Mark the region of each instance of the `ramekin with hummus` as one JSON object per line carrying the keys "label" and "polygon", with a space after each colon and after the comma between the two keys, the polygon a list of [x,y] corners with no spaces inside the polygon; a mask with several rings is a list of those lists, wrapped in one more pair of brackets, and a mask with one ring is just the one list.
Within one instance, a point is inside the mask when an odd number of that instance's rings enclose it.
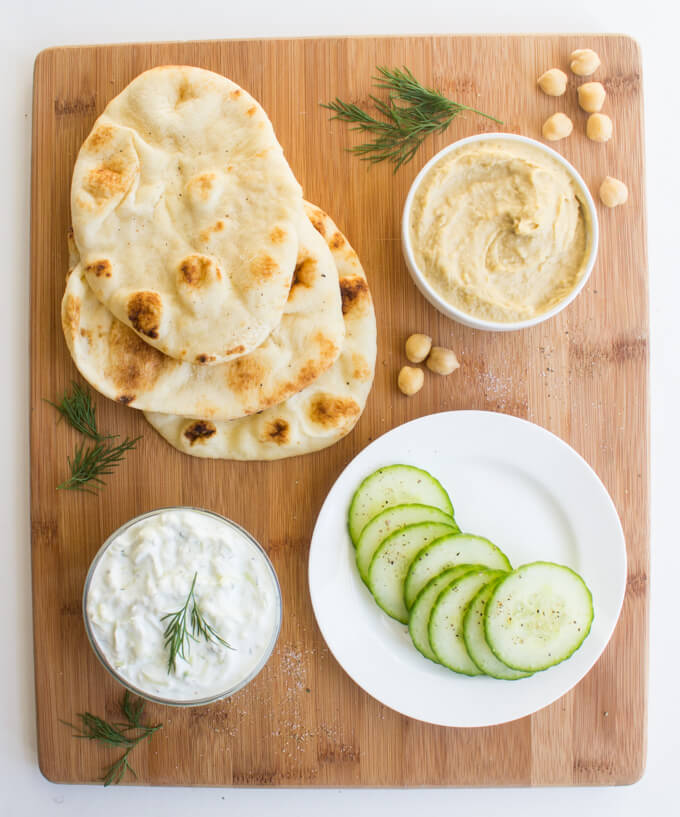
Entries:
{"label": "ramekin with hummus", "polygon": [[536,141],[512,134],[486,134],[459,141],[437,154],[418,175],[407,198],[402,225],[403,252],[416,284],[432,304],[454,319],[478,328],[506,330],[532,325],[550,317],[569,303],[583,286],[594,264],[598,238],[597,218],[592,198],[576,170],[559,154]]}

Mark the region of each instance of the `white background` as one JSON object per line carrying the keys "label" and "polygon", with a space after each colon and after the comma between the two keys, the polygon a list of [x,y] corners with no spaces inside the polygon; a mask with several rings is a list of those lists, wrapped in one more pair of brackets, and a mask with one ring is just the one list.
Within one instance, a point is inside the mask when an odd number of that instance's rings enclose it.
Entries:
{"label": "white background", "polygon": [[[0,381],[0,493],[3,509],[0,567],[0,816],[30,815],[188,815],[318,815],[404,815],[449,809],[476,816],[521,812],[522,817],[571,815],[677,815],[677,785],[680,755],[680,718],[677,577],[680,567],[680,544],[675,510],[678,504],[678,409],[680,394],[677,360],[680,355],[680,265],[678,255],[680,171],[678,15],[676,2],[617,0],[478,0],[464,4],[449,0],[341,0],[335,3],[309,0],[0,0],[0,176],[1,216]],[[415,33],[614,32],[633,35],[642,43],[646,105],[647,163],[652,345],[652,598],[648,765],[643,781],[629,788],[612,789],[413,790],[327,790],[137,789],[59,786],[44,781],[37,767],[33,687],[28,504],[28,385],[29,207],[32,67],[36,53],[48,46],[110,42],[270,36]]]}

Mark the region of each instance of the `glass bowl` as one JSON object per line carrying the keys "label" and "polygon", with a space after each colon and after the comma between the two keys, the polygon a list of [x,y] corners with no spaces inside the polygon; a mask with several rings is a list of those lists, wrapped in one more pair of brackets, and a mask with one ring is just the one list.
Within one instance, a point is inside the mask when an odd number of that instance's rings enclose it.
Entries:
{"label": "glass bowl", "polygon": [[[174,506],[158,509],[142,514],[128,521],[109,536],[99,550],[92,561],[85,581],[82,600],[83,618],[88,639],[95,654],[103,666],[116,681],[135,695],[152,702],[170,706],[183,707],[203,706],[230,697],[253,680],[266,664],[272,653],[280,632],[282,613],[282,597],[277,575],[267,554],[261,545],[242,527],[228,518],[209,510],[187,506]],[[88,595],[94,574],[102,558],[114,541],[132,526],[142,521],[163,513],[181,511],[200,513],[211,517],[240,534],[262,557],[271,575],[276,598],[276,606],[275,619],[270,642],[257,663],[247,675],[228,688],[206,697],[189,699],[167,698],[153,694],[136,686],[115,669],[98,641],[88,614],[87,605]]]}

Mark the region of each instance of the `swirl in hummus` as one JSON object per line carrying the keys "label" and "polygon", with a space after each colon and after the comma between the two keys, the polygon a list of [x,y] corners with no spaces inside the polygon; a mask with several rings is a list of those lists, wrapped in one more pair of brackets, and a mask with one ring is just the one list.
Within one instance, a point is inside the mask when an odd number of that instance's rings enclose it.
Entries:
{"label": "swirl in hummus", "polygon": [[451,305],[478,319],[499,322],[526,321],[550,310],[571,292],[583,276],[590,249],[591,228],[581,192],[567,169],[552,157],[533,145],[501,139],[467,144],[445,155],[426,175],[416,190],[409,223],[416,263],[434,290]]}

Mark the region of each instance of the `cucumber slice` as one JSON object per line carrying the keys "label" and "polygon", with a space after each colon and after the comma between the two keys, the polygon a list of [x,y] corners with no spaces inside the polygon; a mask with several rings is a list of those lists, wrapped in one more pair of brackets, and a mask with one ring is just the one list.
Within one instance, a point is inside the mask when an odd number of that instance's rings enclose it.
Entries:
{"label": "cucumber slice", "polygon": [[471,659],[483,673],[497,679],[508,680],[516,680],[529,677],[532,673],[522,672],[509,668],[496,657],[487,644],[484,632],[484,613],[488,600],[497,586],[499,580],[483,587],[474,597],[468,606],[463,617],[463,635],[466,648]]}
{"label": "cucumber slice", "polygon": [[471,600],[483,586],[503,575],[502,571],[484,569],[467,573],[450,584],[440,593],[432,609],[429,621],[428,630],[430,645],[439,662],[456,672],[471,676],[482,675],[481,671],[468,655],[463,636],[463,615]]}
{"label": "cucumber slice", "polygon": [[425,657],[439,664],[439,662],[430,645],[428,629],[429,620],[432,608],[441,592],[456,579],[469,572],[475,572],[483,568],[479,565],[472,565],[466,564],[448,569],[431,579],[425,587],[420,591],[411,608],[409,615],[409,632],[414,645]]}
{"label": "cucumber slice", "polygon": [[593,618],[592,595],[582,578],[569,568],[549,562],[534,562],[520,567],[503,579],[495,589],[487,604],[484,620],[486,641],[498,659],[511,668],[529,672],[544,670],[565,660],[579,648],[590,631]]}
{"label": "cucumber slice", "polygon": [[510,562],[502,551],[487,539],[469,534],[448,535],[433,543],[419,553],[409,569],[404,585],[404,601],[409,610],[418,594],[432,578],[446,569],[463,563],[478,564],[493,569],[508,571],[512,569]]}
{"label": "cucumber slice", "polygon": [[429,505],[440,509],[453,518],[453,507],[447,494],[440,483],[426,471],[409,465],[393,465],[380,468],[364,479],[353,496],[348,513],[348,528],[352,542],[356,546],[362,531],[371,519],[386,508],[398,505],[415,503]]}
{"label": "cucumber slice", "polygon": [[388,536],[376,551],[370,563],[368,574],[368,585],[377,603],[387,614],[403,623],[408,623],[408,613],[403,600],[403,583],[409,567],[412,561],[421,549],[450,531],[450,526],[440,523],[428,522],[408,526]]}
{"label": "cucumber slice", "polygon": [[419,504],[405,504],[392,507],[380,513],[367,524],[362,532],[356,547],[356,561],[359,572],[363,580],[368,584],[368,571],[372,558],[382,541],[394,532],[406,526],[423,522],[440,522],[451,527],[451,533],[458,531],[458,527],[454,520],[443,511],[435,507]]}

